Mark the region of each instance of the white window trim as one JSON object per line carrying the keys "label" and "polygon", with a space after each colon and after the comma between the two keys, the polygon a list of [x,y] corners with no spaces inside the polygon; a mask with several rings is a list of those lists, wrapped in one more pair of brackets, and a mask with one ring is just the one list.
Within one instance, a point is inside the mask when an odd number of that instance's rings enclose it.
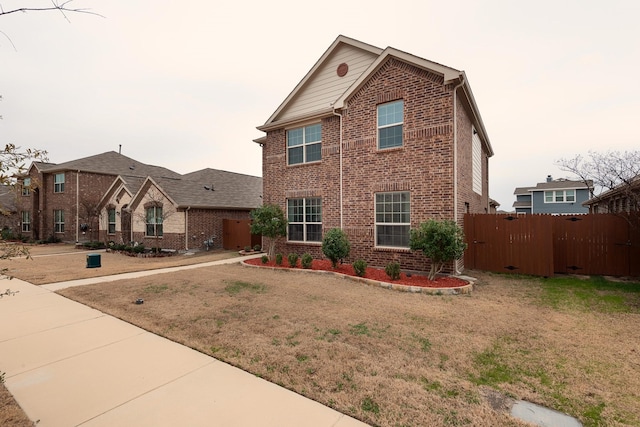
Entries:
{"label": "white window trim", "polygon": [[[285,133],[286,154],[286,158],[287,166],[297,166],[305,164],[309,164],[318,163],[322,161],[322,151],[320,157],[320,159],[311,161],[307,161],[307,148],[312,145],[318,144],[322,150],[322,123],[309,123],[302,126],[298,126],[293,128],[287,129]],[[308,127],[314,126],[316,125],[320,125],[320,140],[307,143],[305,129]],[[289,144],[288,133],[298,129],[302,129],[302,144],[290,147]],[[301,147],[303,151],[302,156],[302,162],[296,163],[291,164],[289,156],[290,149]]]}
{"label": "white window trim", "polygon": [[[564,204],[569,203],[576,203],[577,195],[577,189],[566,189],[564,190],[544,190],[543,195],[543,200],[545,204],[564,203]],[[567,201],[567,191],[573,191],[573,196],[574,200],[570,201]],[[562,193],[563,201],[557,201],[557,193]],[[547,193],[552,193],[552,201],[547,201],[547,196],[546,198]]]}
{"label": "white window trim", "polygon": [[[54,233],[64,233],[65,229],[64,224],[65,226],[64,210],[60,209],[56,209],[55,211],[54,209]],[[60,212],[60,218],[62,220],[58,221],[57,213]]]}
{"label": "white window trim", "polygon": [[[54,176],[54,193],[60,193],[64,192],[65,180],[66,178],[65,173],[55,173]],[[62,181],[58,182],[55,181],[58,176],[62,176]]]}
{"label": "white window trim", "polygon": [[[21,231],[24,232],[31,232],[31,218],[30,211],[22,211],[21,220]],[[25,230],[25,225],[29,228]],[[25,215],[26,217],[26,222],[25,219]]]}
{"label": "white window trim", "polygon": [[[303,225],[303,240],[291,240],[289,234],[288,225],[287,228],[287,242],[304,243],[309,243],[318,244],[322,242],[322,235],[320,240],[307,240],[307,225],[320,225],[322,231],[322,198],[318,197],[303,197],[301,198],[289,198],[286,200],[287,212],[287,220],[288,218],[289,201],[296,200],[303,200],[303,222],[298,222],[288,221],[288,224],[299,224]],[[320,212],[321,222],[306,222],[306,213],[307,201],[311,199],[318,199],[320,202]]]}
{"label": "white window trim", "polygon": [[[411,227],[411,195],[410,191],[388,191],[384,192],[380,192],[374,193],[374,210],[373,208],[374,216],[374,248],[389,249],[401,250],[405,249],[409,249],[409,245],[405,246],[394,246],[378,245],[378,225],[391,226],[409,226],[409,230]],[[394,194],[397,193],[407,193],[409,196],[409,223],[389,223],[383,222],[381,223],[377,222],[376,197],[381,194]]]}
{"label": "white window trim", "polygon": [[[163,216],[164,214],[163,206],[150,206],[147,208],[145,208],[145,237],[152,238],[162,238],[164,235],[164,220]],[[148,217],[147,213],[149,209],[154,209],[154,214],[153,223],[148,222]],[[151,235],[147,234],[148,228],[149,225],[153,225],[155,234]],[[158,235],[158,225],[162,225],[162,234]],[[163,210],[159,218],[157,213],[157,209]]]}
{"label": "white window trim", "polygon": [[[404,100],[402,99],[391,101],[376,105],[376,145],[377,149],[382,151],[387,150],[398,149],[404,147]],[[379,115],[380,107],[386,105],[394,104],[395,103],[402,103],[402,121],[385,125],[379,126]],[[391,127],[395,127],[396,126],[401,126],[402,130],[402,143],[399,145],[388,147],[380,148],[380,130]]]}

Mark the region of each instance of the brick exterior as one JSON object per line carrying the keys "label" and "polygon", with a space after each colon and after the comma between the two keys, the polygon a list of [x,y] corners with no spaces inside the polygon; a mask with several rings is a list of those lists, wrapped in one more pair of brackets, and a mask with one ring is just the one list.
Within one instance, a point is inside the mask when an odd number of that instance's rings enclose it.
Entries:
{"label": "brick exterior", "polygon": [[[342,114],[343,144],[342,166],[343,201],[342,228],[348,235],[351,245],[351,254],[347,262],[363,257],[370,265],[383,266],[393,260],[399,261],[404,270],[425,270],[428,260],[421,254],[412,253],[407,249],[375,248],[375,194],[379,192],[406,191],[410,193],[412,228],[429,219],[454,219],[454,115],[453,86],[444,84],[442,76],[422,70],[392,57],[348,100]],[[286,210],[286,199],[302,197],[322,197],[322,231],[341,226],[340,207],[340,117],[333,115],[322,119],[322,161],[314,163],[286,166],[286,130],[282,129],[268,131],[263,149],[263,179],[265,203],[274,203]],[[483,196],[472,191],[472,124],[463,104],[457,100],[458,221],[461,225],[464,212],[483,213],[488,211],[488,156],[483,148],[482,170]],[[404,101],[403,147],[377,150],[377,105],[400,99]],[[281,254],[310,252],[316,258],[322,258],[321,243],[308,244],[281,242],[276,249]]]}
{"label": "brick exterior", "polygon": [[[65,181],[64,192],[54,193],[54,173],[38,173],[37,168],[32,167],[30,173],[33,188],[29,196],[21,196],[22,178],[16,187],[18,192],[17,205],[17,218],[21,218],[21,211],[31,211],[31,232],[18,233],[29,239],[42,240],[54,236],[66,242],[84,242],[94,240],[121,243],[137,242],[149,247],[180,250],[193,249],[202,249],[205,236],[216,235],[213,248],[222,249],[223,219],[250,219],[250,210],[204,209],[177,210],[165,220],[163,236],[158,239],[145,236],[145,225],[141,223],[140,215],[123,213],[123,206],[130,202],[130,198],[124,198],[113,195],[102,208],[101,213],[90,221],[85,213],[84,205],[99,203],[117,176],[73,171],[65,171]],[[64,210],[64,233],[54,233],[54,212],[57,208]],[[116,219],[116,234],[107,234],[108,225],[107,212],[108,207],[114,207],[118,215]],[[133,222],[128,225],[134,232],[123,235],[123,222],[133,218]],[[82,223],[89,223],[89,228],[84,233],[79,229]],[[20,224],[16,224],[16,229],[20,231]],[[177,228],[183,232],[174,232]],[[186,217],[188,221],[185,227]]]}

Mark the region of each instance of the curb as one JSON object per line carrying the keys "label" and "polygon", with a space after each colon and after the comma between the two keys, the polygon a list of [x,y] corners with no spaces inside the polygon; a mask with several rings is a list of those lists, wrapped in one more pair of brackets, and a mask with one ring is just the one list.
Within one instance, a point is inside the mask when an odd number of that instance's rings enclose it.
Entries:
{"label": "curb", "polygon": [[294,271],[307,273],[324,274],[332,275],[356,282],[362,283],[369,286],[375,286],[396,291],[434,295],[460,295],[469,294],[472,292],[476,279],[468,276],[452,276],[468,282],[466,286],[443,288],[433,288],[417,286],[412,286],[386,282],[359,277],[352,276],[336,272],[321,270],[317,270],[281,267],[273,267],[248,264],[243,261],[239,262],[242,266],[254,268],[265,268],[278,271]]}

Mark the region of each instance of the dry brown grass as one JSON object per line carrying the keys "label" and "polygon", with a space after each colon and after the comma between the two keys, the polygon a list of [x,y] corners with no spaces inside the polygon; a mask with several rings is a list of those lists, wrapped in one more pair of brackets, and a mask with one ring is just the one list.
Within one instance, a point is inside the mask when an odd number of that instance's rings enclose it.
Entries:
{"label": "dry brown grass", "polygon": [[[228,264],[131,280],[64,289],[62,294],[239,367],[374,425],[395,426],[456,425],[523,425],[505,413],[509,398],[525,399],[572,414],[588,425],[640,425],[640,351],[638,347],[638,295],[627,295],[632,308],[624,312],[549,305],[543,281],[473,272],[480,280],[471,296],[434,296],[396,292],[321,274],[266,270]],[[144,305],[132,304],[136,298],[144,298]]]}
{"label": "dry brown grass", "polygon": [[4,427],[33,427],[34,423],[29,419],[3,384],[0,383],[0,425]]}
{"label": "dry brown grass", "polygon": [[[179,254],[171,256],[152,258],[143,258],[127,256],[122,254],[75,249],[74,245],[64,244],[51,244],[49,245],[40,245],[28,246],[31,258],[17,258],[10,260],[0,260],[0,268],[8,268],[8,274],[37,285],[131,272],[137,271],[148,270],[207,262],[237,256],[237,253],[228,251],[203,251],[188,255]],[[86,268],[88,253],[99,253],[101,258],[101,267],[95,268]]]}

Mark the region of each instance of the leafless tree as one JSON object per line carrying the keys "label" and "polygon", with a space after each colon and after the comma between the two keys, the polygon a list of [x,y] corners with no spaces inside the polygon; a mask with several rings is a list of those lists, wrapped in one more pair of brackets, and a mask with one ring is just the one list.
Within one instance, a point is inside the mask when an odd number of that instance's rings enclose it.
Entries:
{"label": "leafless tree", "polygon": [[612,196],[625,202],[621,210],[628,212],[640,212],[640,151],[613,151],[599,152],[589,151],[587,156],[578,155],[572,158],[562,158],[555,163],[564,171],[574,174],[583,182],[593,181],[593,186],[591,198],[601,198],[605,201],[604,196]]}
{"label": "leafless tree", "polygon": [[98,231],[99,233],[99,222],[101,215],[99,207],[99,200],[91,198],[82,198],[79,202],[79,211],[78,216],[81,221],[80,227],[83,233],[89,232],[89,239],[93,241],[99,238]]}

